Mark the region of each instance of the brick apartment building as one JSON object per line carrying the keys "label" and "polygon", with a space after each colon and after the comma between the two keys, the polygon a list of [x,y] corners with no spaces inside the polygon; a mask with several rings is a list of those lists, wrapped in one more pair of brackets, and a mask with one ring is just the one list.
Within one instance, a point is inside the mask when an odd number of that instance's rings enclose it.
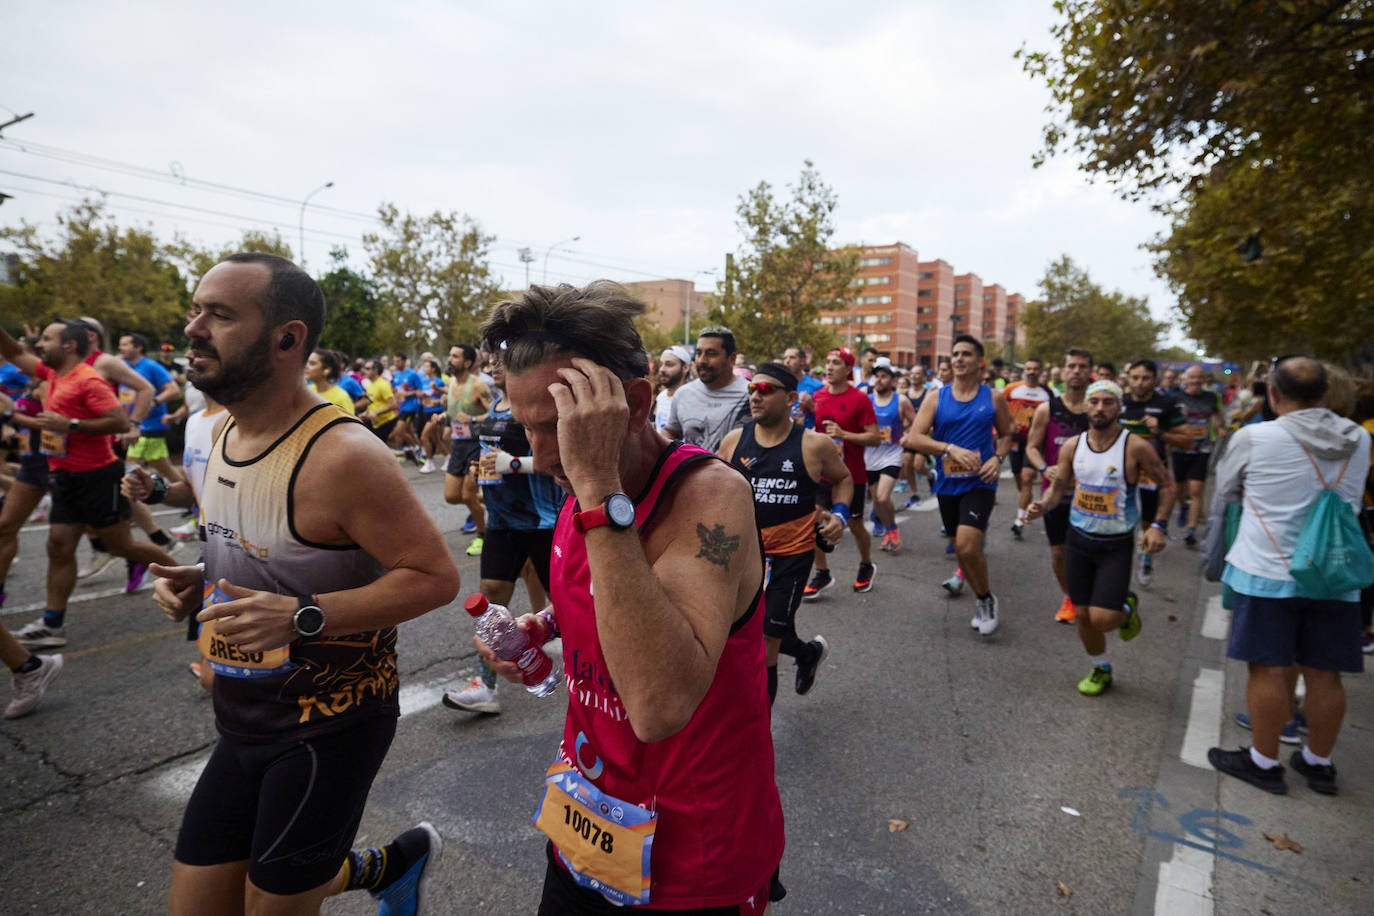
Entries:
{"label": "brick apartment building", "polygon": [[687,327],[688,337],[695,343],[695,331],[707,325],[707,293],[698,291],[691,281],[679,279],[655,280],[631,282],[623,284],[648,304],[647,318],[661,329],[669,332],[690,317]]}

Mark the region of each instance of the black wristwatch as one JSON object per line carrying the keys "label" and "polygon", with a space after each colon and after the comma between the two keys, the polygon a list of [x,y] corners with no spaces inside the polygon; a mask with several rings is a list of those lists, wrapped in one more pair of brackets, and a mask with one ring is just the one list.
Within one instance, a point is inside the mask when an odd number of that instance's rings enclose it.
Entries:
{"label": "black wristwatch", "polygon": [[79,418],[70,418],[68,425],[69,431],[79,431]]}
{"label": "black wristwatch", "polygon": [[151,486],[150,491],[143,501],[145,505],[156,505],[162,503],[165,499],[169,486],[165,479],[155,473],[150,472],[148,475],[151,481]]}
{"label": "black wristwatch", "polygon": [[319,635],[324,628],[325,620],[323,611],[315,602],[315,598],[308,596],[299,596],[298,601],[299,606],[292,619],[292,629],[298,636],[311,637]]}

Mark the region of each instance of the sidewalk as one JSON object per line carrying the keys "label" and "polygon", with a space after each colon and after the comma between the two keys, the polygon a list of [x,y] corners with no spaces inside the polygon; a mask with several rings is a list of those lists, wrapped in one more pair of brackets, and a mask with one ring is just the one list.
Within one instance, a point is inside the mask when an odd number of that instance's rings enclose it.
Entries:
{"label": "sidewalk", "polygon": [[[1339,796],[1329,797],[1309,791],[1303,778],[1288,768],[1289,795],[1278,797],[1216,772],[1206,761],[1207,748],[1249,746],[1249,733],[1234,723],[1234,714],[1245,709],[1246,665],[1225,658],[1231,613],[1221,608],[1220,585],[1201,581],[1188,651],[1181,668],[1175,707],[1162,752],[1157,785],[1122,792],[1135,795],[1135,829],[1148,834],[1133,914],[1224,916],[1232,914],[1361,914],[1374,912],[1374,696],[1374,674],[1346,675],[1347,713],[1333,759],[1338,771]],[[1276,848],[1264,835],[1285,836],[1301,846],[1301,853]],[[1285,767],[1294,747],[1283,744],[1281,757]],[[1374,658],[1365,656],[1367,669]]]}

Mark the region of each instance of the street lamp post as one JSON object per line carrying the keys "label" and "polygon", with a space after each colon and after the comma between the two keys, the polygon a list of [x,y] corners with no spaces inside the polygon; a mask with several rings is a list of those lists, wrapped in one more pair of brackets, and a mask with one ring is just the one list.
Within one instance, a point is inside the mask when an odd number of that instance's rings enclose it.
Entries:
{"label": "street lamp post", "polygon": [[306,207],[311,198],[320,192],[334,186],[334,181],[328,181],[305,196],[301,203],[299,221],[300,263],[303,270],[306,263],[304,237],[304,218]]}
{"label": "street lamp post", "polygon": [[543,270],[543,283],[547,284],[547,269],[549,256],[553,250],[563,245],[572,243],[580,240],[580,235],[557,242],[549,247],[546,251]]}
{"label": "street lamp post", "polygon": [[711,268],[696,271],[692,279],[691,288],[687,294],[688,298],[684,310],[684,338],[683,343],[684,347],[690,347],[690,334],[691,318],[692,298],[695,293],[695,277],[701,275],[715,275],[717,269]]}

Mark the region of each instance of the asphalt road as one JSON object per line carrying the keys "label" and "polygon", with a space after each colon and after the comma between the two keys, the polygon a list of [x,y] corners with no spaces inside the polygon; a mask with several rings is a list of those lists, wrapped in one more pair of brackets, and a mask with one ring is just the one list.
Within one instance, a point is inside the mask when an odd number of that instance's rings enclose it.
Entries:
{"label": "asphalt road", "polygon": [[[1199,591],[1195,557],[1175,542],[1159,562],[1154,590],[1142,596],[1143,633],[1131,644],[1109,639],[1117,683],[1103,698],[1085,699],[1074,688],[1090,667],[1073,629],[1051,620],[1060,599],[1039,524],[1019,543],[1008,534],[1016,496],[1005,479],[988,542],[993,586],[1001,601],[1003,625],[987,639],[971,630],[972,596],[948,600],[938,584],[953,572],[934,511],[909,511],[901,525],[906,548],[895,558],[878,552],[874,590],[857,596],[848,587],[858,559],[848,538],[832,557],[840,583],[799,612],[799,631],[825,634],[833,648],[809,696],[793,694],[791,662],[784,658],[773,719],[776,771],[788,825],[780,914],[1128,912],[1136,899],[1146,835],[1133,827],[1133,788],[1155,786]],[[0,913],[153,914],[163,910],[181,809],[215,738],[210,702],[185,669],[194,656],[181,626],[166,622],[146,592],[73,602],[68,618],[67,668],[33,717],[0,723]],[[543,878],[542,836],[530,824],[542,774],[555,753],[565,701],[563,692],[541,700],[505,684],[499,717],[457,713],[438,704],[445,685],[461,684],[476,671],[469,619],[458,602],[400,627],[403,720],[372,793],[358,842],[380,843],[423,818],[434,822],[447,844],[431,885],[437,913],[532,913]],[[21,609],[42,599],[43,528],[22,533],[20,561],[10,575],[5,623],[15,629],[34,615]],[[440,475],[414,476],[415,485],[460,560],[465,594],[476,586],[476,560],[461,556],[468,539],[456,532],[465,512],[442,504]],[[124,573],[118,563],[77,593],[117,592]],[[327,913],[373,913],[366,894],[331,900]]]}

